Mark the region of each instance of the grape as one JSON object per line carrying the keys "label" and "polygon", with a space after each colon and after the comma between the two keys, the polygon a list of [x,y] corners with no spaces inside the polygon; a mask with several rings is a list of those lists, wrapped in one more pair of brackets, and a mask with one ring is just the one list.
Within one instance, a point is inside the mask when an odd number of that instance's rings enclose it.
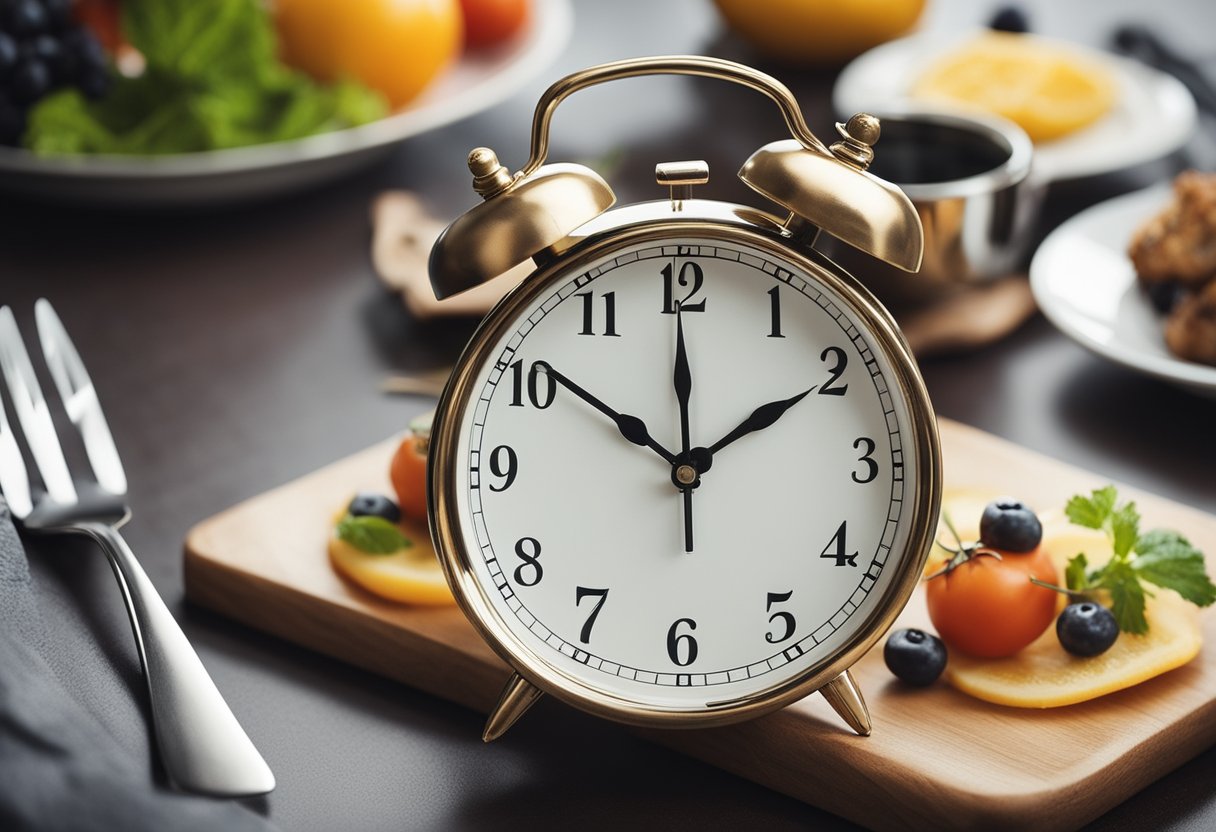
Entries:
{"label": "grape", "polygon": [[72,21],[72,0],[0,0],[0,144],[17,144],[26,128],[28,112],[40,99],[60,88],[74,86],[91,99],[101,98],[109,91],[111,79],[108,55],[90,30]]}
{"label": "grape", "polygon": [[71,10],[73,0],[42,0],[42,4],[46,12],[49,24],[54,29],[62,29],[67,27],[72,23]]}
{"label": "grape", "polygon": [[16,40],[10,35],[4,32],[0,32],[0,78],[6,76],[17,64],[19,57],[19,49]]}
{"label": "grape", "polygon": [[38,0],[16,0],[8,5],[4,18],[4,28],[11,33],[20,37],[35,35],[47,30],[50,22],[45,9]]}
{"label": "grape", "polygon": [[45,63],[52,77],[52,83],[58,83],[66,80],[67,58],[60,41],[51,34],[41,34],[22,44],[22,51],[27,55],[38,59]]}
{"label": "grape", "polygon": [[45,62],[32,56],[25,59],[14,71],[9,83],[10,93],[17,102],[24,103],[30,103],[40,98],[50,90],[52,83],[51,73]]}

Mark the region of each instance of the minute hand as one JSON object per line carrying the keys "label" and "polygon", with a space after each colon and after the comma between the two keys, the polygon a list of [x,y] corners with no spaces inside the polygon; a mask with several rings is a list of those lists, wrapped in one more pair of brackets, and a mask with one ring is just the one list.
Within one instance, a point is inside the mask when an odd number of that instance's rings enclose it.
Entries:
{"label": "minute hand", "polygon": [[758,407],[741,423],[726,435],[709,447],[710,454],[715,454],[725,447],[749,433],[756,432],[771,426],[789,409],[816,389],[817,384],[790,398],[771,402]]}
{"label": "minute hand", "polygon": [[552,378],[580,398],[613,420],[621,434],[629,441],[640,446],[648,447],[669,463],[674,464],[676,457],[651,437],[643,421],[638,417],[619,413],[545,362],[536,362],[540,370]]}

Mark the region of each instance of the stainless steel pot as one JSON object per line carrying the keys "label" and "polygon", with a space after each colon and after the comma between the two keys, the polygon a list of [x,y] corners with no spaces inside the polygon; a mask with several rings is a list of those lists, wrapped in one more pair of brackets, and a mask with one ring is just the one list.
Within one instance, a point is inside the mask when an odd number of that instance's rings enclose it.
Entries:
{"label": "stainless steel pot", "polygon": [[878,296],[890,303],[905,304],[929,301],[965,286],[1001,277],[1025,266],[1024,258],[1045,188],[1031,178],[1033,147],[1025,132],[1010,122],[994,117],[923,110],[880,111],[881,133],[870,172],[903,188],[913,203],[925,229],[925,251],[920,273],[908,274],[888,266],[835,240],[827,247],[830,255],[867,284]]}

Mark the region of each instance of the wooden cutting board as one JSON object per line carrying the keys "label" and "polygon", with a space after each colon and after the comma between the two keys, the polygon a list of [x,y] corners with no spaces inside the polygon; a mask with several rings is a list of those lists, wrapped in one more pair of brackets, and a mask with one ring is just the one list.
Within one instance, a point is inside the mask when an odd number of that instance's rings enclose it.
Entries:
{"label": "wooden cutting board", "polygon": [[[850,732],[817,695],[750,723],[712,729],[643,732],[653,740],[876,829],[1072,828],[1091,820],[1216,742],[1216,615],[1204,615],[1205,647],[1192,663],[1133,688],[1088,703],[1044,711],[1005,708],[974,700],[943,685],[913,691],[894,681],[875,649],[852,669],[873,714],[873,736],[861,739]],[[335,575],[324,550],[334,512],[355,490],[388,490],[386,466],[396,442],[392,439],[244,503],[198,525],[185,540],[185,579],[189,599],[263,630],[486,713],[493,706],[510,672],[455,608],[427,611],[382,601]],[[943,421],[941,427],[947,486],[1015,494],[1038,507],[1062,506],[1070,495],[1104,485],[1103,479],[964,426]],[[1149,525],[1179,528],[1202,550],[1216,555],[1216,517],[1123,487],[1120,494],[1134,498]],[[927,617],[919,590],[896,626],[926,626]]]}

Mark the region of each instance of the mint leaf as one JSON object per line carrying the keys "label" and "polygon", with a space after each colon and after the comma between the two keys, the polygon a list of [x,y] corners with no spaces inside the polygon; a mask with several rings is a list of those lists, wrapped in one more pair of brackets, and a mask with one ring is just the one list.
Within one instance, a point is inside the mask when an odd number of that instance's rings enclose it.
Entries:
{"label": "mint leaf", "polygon": [[1071,523],[1089,528],[1098,529],[1102,528],[1113,510],[1117,492],[1113,485],[1109,485],[1101,489],[1093,490],[1091,497],[1085,497],[1078,495],[1070,499],[1064,510]]}
{"label": "mint leaf", "polygon": [[1121,631],[1136,634],[1145,634],[1148,630],[1148,624],[1144,614],[1145,604],[1145,593],[1135,572],[1127,561],[1110,561],[1103,571],[1104,586],[1109,591],[1112,603],[1111,610]]}
{"label": "mint leaf", "polygon": [[1203,554],[1192,546],[1183,536],[1172,530],[1152,530],[1141,538],[1136,545],[1137,556],[1132,560],[1132,568],[1140,578],[1156,585],[1176,591],[1186,600],[1199,606],[1208,606],[1216,602],[1216,587],[1206,573]]}
{"label": "mint leaf", "polygon": [[1115,556],[1122,559],[1128,555],[1137,542],[1139,535],[1139,522],[1140,518],[1134,502],[1130,502],[1121,506],[1110,515],[1110,529]]}
{"label": "mint leaf", "polygon": [[1086,575],[1088,564],[1087,559],[1084,553],[1080,553],[1069,560],[1065,572],[1065,584],[1067,589],[1074,592],[1081,592],[1088,588],[1089,584]]}
{"label": "mint leaf", "polygon": [[404,548],[412,547],[412,543],[395,524],[381,517],[373,516],[353,516],[348,514],[337,524],[336,533],[339,538],[364,552],[371,554],[390,554]]}
{"label": "mint leaf", "polygon": [[1195,549],[1186,538],[1176,531],[1165,529],[1153,529],[1141,536],[1134,547],[1136,552],[1139,557],[1155,556],[1160,557],[1182,557],[1194,553],[1202,557],[1202,553]]}

